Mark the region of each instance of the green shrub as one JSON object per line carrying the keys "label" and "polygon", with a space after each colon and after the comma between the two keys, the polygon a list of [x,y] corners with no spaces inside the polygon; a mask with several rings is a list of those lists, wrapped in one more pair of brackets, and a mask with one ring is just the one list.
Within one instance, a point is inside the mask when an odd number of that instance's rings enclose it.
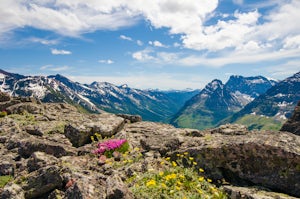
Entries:
{"label": "green shrub", "polygon": [[3,117],[7,116],[8,115],[6,111],[1,111],[0,114],[0,118]]}
{"label": "green shrub", "polygon": [[0,176],[0,188],[2,188],[9,182],[13,179],[13,177],[9,175],[5,175],[7,176]]}

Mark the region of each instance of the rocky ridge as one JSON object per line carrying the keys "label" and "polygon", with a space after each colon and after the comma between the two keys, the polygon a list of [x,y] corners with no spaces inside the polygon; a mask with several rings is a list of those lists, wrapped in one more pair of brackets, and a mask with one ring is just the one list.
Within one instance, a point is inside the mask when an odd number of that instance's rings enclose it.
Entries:
{"label": "rocky ridge", "polygon": [[[137,116],[107,114],[86,114],[78,112],[73,106],[66,104],[43,103],[31,98],[13,98],[1,93],[0,98],[0,109],[7,113],[0,118],[0,176],[12,176],[12,178],[4,187],[0,188],[0,198],[123,198],[135,198],[131,190],[132,184],[126,182],[132,175],[158,170],[161,161],[167,156],[176,161],[178,153],[189,153],[197,163],[197,167],[205,169],[205,174],[226,191],[229,198],[289,198],[300,197],[300,137],[294,134],[286,132],[256,131],[249,131],[242,125],[224,125],[217,128],[203,131],[191,129],[177,129],[170,125],[143,121]],[[91,152],[96,146],[91,137],[105,137],[126,138],[132,149],[139,149],[142,157],[135,157],[136,161],[131,164],[118,162],[118,168],[106,163],[100,165],[97,157]],[[220,183],[225,179],[226,183]]]}
{"label": "rocky ridge", "polygon": [[286,131],[291,132],[297,135],[300,135],[300,100],[295,108],[294,112],[290,119],[284,124],[280,130],[282,131]]}

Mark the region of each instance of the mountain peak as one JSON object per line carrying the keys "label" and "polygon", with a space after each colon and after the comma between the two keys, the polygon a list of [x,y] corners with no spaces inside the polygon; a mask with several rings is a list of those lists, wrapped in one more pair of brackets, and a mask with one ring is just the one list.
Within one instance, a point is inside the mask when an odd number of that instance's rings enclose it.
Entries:
{"label": "mountain peak", "polygon": [[124,85],[119,86],[119,88],[124,88],[122,89],[129,88],[127,84],[122,84]]}
{"label": "mountain peak", "polygon": [[213,92],[214,91],[218,89],[219,88],[223,88],[224,85],[221,80],[215,79],[214,80],[210,82],[210,83],[206,85],[205,90]]}

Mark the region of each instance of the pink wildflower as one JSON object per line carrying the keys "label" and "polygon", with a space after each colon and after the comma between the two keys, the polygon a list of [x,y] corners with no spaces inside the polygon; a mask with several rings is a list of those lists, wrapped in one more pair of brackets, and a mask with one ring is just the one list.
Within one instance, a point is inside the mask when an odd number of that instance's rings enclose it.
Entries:
{"label": "pink wildflower", "polygon": [[101,143],[98,143],[98,149],[97,149],[93,152],[96,154],[103,154],[107,151],[114,150],[120,147],[126,142],[128,141],[125,139],[112,139]]}

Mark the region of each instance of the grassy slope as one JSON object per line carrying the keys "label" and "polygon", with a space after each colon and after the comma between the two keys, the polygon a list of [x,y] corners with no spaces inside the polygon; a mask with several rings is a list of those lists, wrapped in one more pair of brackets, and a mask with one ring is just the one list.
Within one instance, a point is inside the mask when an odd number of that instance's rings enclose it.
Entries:
{"label": "grassy slope", "polygon": [[247,114],[235,121],[234,123],[242,124],[247,126],[249,130],[257,129],[260,130],[280,130],[281,127],[285,121],[286,120],[279,121],[272,117],[261,116],[255,115],[251,115]]}

